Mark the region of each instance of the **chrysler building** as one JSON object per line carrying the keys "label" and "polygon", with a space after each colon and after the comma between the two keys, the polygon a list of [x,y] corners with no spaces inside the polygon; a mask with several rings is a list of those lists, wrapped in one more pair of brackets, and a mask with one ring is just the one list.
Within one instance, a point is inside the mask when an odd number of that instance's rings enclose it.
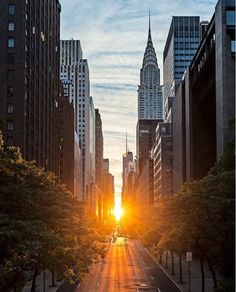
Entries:
{"label": "chrysler building", "polygon": [[160,70],[158,66],[156,54],[153,44],[151,34],[150,13],[149,15],[149,26],[148,39],[146,49],[144,54],[143,63],[142,67],[140,71],[140,84],[138,87],[138,120],[145,119],[163,119],[163,95],[162,86],[160,86]]}

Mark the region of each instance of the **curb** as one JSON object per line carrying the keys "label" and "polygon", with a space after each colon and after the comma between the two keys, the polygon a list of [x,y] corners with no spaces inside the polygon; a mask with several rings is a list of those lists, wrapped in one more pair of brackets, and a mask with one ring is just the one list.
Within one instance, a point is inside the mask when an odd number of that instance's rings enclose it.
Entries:
{"label": "curb", "polygon": [[183,291],[179,286],[171,277],[163,268],[154,257],[144,246],[145,251],[149,254],[154,261],[161,269],[173,283],[179,290],[180,292],[184,292]]}

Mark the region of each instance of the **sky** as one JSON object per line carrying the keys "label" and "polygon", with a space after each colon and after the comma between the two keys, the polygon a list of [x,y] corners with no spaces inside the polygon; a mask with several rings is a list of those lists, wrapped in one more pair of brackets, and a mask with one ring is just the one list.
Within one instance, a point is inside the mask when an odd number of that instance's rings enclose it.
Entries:
{"label": "sky", "polygon": [[122,182],[122,156],[125,151],[126,131],[128,135],[128,147],[136,156],[136,143],[137,105],[137,86],[139,82],[139,75],[148,34],[148,15],[150,10],[151,18],[152,37],[157,56],[162,78],[163,58],[162,58],[164,47],[171,21],[172,16],[199,15],[202,20],[211,20],[217,0],[118,0],[61,0],[62,9],[61,18],[61,39],[80,39],[84,58],[88,59],[90,74],[91,94],[94,99],[95,107],[100,109],[103,124],[104,146],[104,157],[110,159],[110,171],[115,177],[115,190],[117,196],[121,192]]}

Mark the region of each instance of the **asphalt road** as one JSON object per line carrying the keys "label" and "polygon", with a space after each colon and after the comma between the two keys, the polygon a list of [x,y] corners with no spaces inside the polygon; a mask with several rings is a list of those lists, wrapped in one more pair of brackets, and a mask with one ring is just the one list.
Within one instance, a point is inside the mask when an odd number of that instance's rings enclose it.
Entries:
{"label": "asphalt road", "polygon": [[131,291],[142,292],[146,291],[153,292],[180,292],[179,288],[171,280],[139,242],[135,240],[127,240],[122,237],[118,237],[116,241],[112,243],[105,259],[103,263],[100,263],[93,266],[89,274],[86,278],[77,288],[61,290],[60,291],[66,292],[70,291],[79,292],[120,292]]}

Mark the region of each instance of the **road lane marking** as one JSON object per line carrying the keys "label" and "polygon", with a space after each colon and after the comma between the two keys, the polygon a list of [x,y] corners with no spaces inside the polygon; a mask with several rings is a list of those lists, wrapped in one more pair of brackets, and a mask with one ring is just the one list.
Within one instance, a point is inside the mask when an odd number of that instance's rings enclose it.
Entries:
{"label": "road lane marking", "polygon": [[100,285],[99,281],[96,286],[99,287],[99,283]]}
{"label": "road lane marking", "polygon": [[151,279],[154,280],[154,278],[151,274]]}
{"label": "road lane marking", "polygon": [[164,273],[172,282],[180,292],[184,292],[183,291],[178,285],[170,276],[157,261],[147,249],[143,247],[144,249],[150,256],[153,260],[161,269]]}
{"label": "road lane marking", "polygon": [[136,279],[136,277],[137,276],[133,275],[133,279]]}
{"label": "road lane marking", "polygon": [[79,288],[81,283],[79,283],[77,287],[78,288]]}
{"label": "road lane marking", "polygon": [[161,291],[158,287],[158,292],[162,292]]}

